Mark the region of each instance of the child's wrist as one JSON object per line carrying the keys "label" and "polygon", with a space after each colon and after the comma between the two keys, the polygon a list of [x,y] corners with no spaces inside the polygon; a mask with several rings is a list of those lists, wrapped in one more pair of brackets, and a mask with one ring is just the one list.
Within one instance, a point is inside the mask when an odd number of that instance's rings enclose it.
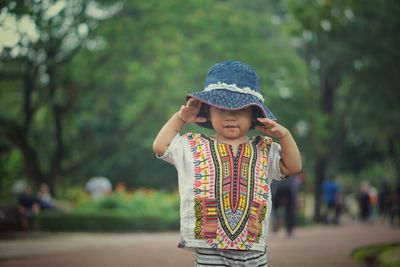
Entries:
{"label": "child's wrist", "polygon": [[284,134],[283,135],[279,137],[277,137],[281,140],[289,136],[290,135],[290,131],[288,130],[286,130]]}
{"label": "child's wrist", "polygon": [[179,112],[176,112],[175,114],[178,119],[184,123],[186,123],[186,121],[180,116]]}

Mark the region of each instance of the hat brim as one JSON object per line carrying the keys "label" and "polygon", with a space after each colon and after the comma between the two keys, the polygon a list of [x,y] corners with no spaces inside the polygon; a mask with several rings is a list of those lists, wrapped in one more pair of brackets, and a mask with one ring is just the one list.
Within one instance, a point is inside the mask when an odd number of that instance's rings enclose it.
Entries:
{"label": "hat brim", "polygon": [[[216,90],[196,92],[186,95],[186,101],[190,99],[190,98],[194,98],[202,102],[207,105],[223,109],[232,110],[237,110],[245,108],[251,106],[255,106],[259,109],[255,117],[268,118],[274,120],[278,120],[275,116],[257,97],[253,95],[236,92],[228,91],[230,90],[221,89],[220,90]],[[206,109],[203,105],[198,115],[200,117],[208,117]],[[203,127],[213,129],[211,122],[212,121],[208,121],[204,123],[198,123],[198,125]],[[263,125],[257,121],[255,125]]]}

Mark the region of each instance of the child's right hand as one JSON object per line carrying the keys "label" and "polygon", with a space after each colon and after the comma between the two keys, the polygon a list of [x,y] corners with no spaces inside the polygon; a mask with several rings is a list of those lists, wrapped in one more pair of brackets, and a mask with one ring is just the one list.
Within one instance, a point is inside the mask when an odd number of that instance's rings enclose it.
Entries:
{"label": "child's right hand", "polygon": [[197,116],[199,112],[202,105],[202,102],[196,99],[192,98],[191,98],[187,101],[186,105],[182,105],[178,113],[179,118],[186,122],[190,122],[197,123],[207,122],[207,118]]}

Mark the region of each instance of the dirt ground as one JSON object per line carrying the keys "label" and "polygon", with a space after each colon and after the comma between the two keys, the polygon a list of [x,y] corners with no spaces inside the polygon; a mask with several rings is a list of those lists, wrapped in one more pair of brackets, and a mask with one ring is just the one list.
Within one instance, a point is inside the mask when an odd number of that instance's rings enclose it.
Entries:
{"label": "dirt ground", "polygon": [[[66,233],[32,233],[26,236],[20,234],[11,238],[4,238],[0,240],[0,267],[45,267],[94,266],[98,267],[159,266],[169,267],[184,266],[194,266],[194,255],[190,252],[176,248],[179,240],[179,233],[125,233],[111,234],[75,233],[70,234]],[[400,228],[395,228],[382,225],[371,225],[347,224],[339,226],[317,226],[296,229],[292,237],[287,237],[284,232],[270,233],[268,243],[268,266],[276,267],[313,266],[335,267],[360,266],[350,260],[351,252],[356,248],[367,245],[392,242],[400,242]]]}

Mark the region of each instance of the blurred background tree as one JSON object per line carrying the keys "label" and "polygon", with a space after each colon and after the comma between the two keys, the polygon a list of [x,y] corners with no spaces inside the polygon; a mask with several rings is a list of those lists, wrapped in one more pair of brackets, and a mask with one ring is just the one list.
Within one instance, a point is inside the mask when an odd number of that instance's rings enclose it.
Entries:
{"label": "blurred background tree", "polygon": [[386,168],[382,168],[383,172],[377,177],[365,177],[377,183],[400,181],[399,156],[400,138],[400,128],[397,123],[400,118],[399,102],[400,98],[399,83],[400,66],[397,62],[400,57],[398,49],[400,39],[396,32],[400,22],[397,15],[400,10],[398,1],[371,1],[367,3],[356,1],[315,1],[289,1],[290,13],[293,17],[294,32],[303,43],[301,47],[302,54],[308,66],[310,87],[314,90],[318,116],[313,119],[313,131],[310,137],[314,142],[312,149],[315,183],[315,218],[320,220],[321,187],[323,180],[333,173],[357,173],[375,164],[380,164],[393,169],[396,176],[385,180],[386,173],[394,173]]}
{"label": "blurred background tree", "polygon": [[[21,75],[2,79],[2,88],[13,86],[13,90],[3,90],[2,133],[5,137],[3,161],[7,167],[13,160],[19,169],[26,168],[26,175],[35,183],[46,182],[52,185],[55,181],[81,182],[95,174],[101,174],[135,187],[146,186],[161,188],[175,187],[174,170],[154,158],[151,143],[160,126],[183,103],[185,94],[191,91],[202,90],[203,80],[208,68],[217,61],[237,58],[254,65],[263,78],[264,92],[268,102],[282,119],[297,110],[282,107],[282,98],[294,99],[295,93],[306,89],[305,70],[301,61],[288,41],[289,37],[265,15],[222,2],[208,1],[203,2],[174,0],[163,3],[156,1],[139,2],[133,1],[120,2],[103,10],[106,14],[117,13],[101,23],[96,19],[87,15],[88,2],[68,2],[70,6],[61,1],[39,2],[35,5],[10,2],[3,8],[3,12],[17,19],[21,16],[30,18],[38,34],[47,38],[26,39],[26,47],[32,54],[31,59],[21,53],[11,54],[11,49],[3,49],[2,56],[8,62],[2,66],[3,72],[11,72],[11,63],[16,65],[23,59],[24,72],[36,71],[25,84],[21,84]],[[18,177],[24,174],[5,168],[6,176]],[[49,18],[42,14],[51,11],[53,5],[60,8]],[[74,43],[65,48],[68,38],[75,38]],[[43,53],[41,62],[36,62],[39,53]],[[21,136],[21,140],[16,142],[16,136]],[[34,67],[25,67],[31,63]]]}
{"label": "blurred background tree", "polygon": [[1,81],[1,113],[0,117],[2,161],[2,177],[11,176],[25,176],[35,184],[45,182],[51,186],[65,175],[65,171],[78,163],[73,162],[66,166],[66,158],[72,158],[69,140],[71,121],[78,117],[73,112],[73,107],[79,95],[79,87],[71,81],[70,76],[66,71],[67,66],[83,46],[88,44],[90,33],[98,26],[99,22],[117,11],[118,7],[107,4],[108,8],[104,10],[96,1],[52,1],[2,1],[1,17],[5,40],[12,43],[2,45],[0,73]]}
{"label": "blurred background tree", "polygon": [[[397,33],[399,4],[393,0],[360,3],[356,1],[297,1],[291,0],[251,1],[181,0],[159,1],[63,1],[2,1],[0,17],[2,34],[0,48],[0,183],[3,196],[10,195],[11,184],[17,179],[27,178],[34,184],[45,182],[60,189],[73,185],[81,185],[91,176],[102,175],[110,178],[113,183],[123,182],[129,187],[150,187],[170,190],[177,186],[175,169],[156,159],[151,149],[152,142],[160,127],[184,103],[185,93],[202,90],[204,77],[209,67],[219,61],[229,59],[241,60],[255,67],[262,80],[262,88],[267,104],[274,112],[281,123],[293,131],[303,156],[305,174],[311,182],[306,189],[315,191],[315,218],[319,219],[321,182],[331,173],[340,174],[353,190],[362,179],[384,180],[393,185],[399,180],[399,97],[399,37]],[[184,130],[200,130],[195,126],[187,126]]]}

